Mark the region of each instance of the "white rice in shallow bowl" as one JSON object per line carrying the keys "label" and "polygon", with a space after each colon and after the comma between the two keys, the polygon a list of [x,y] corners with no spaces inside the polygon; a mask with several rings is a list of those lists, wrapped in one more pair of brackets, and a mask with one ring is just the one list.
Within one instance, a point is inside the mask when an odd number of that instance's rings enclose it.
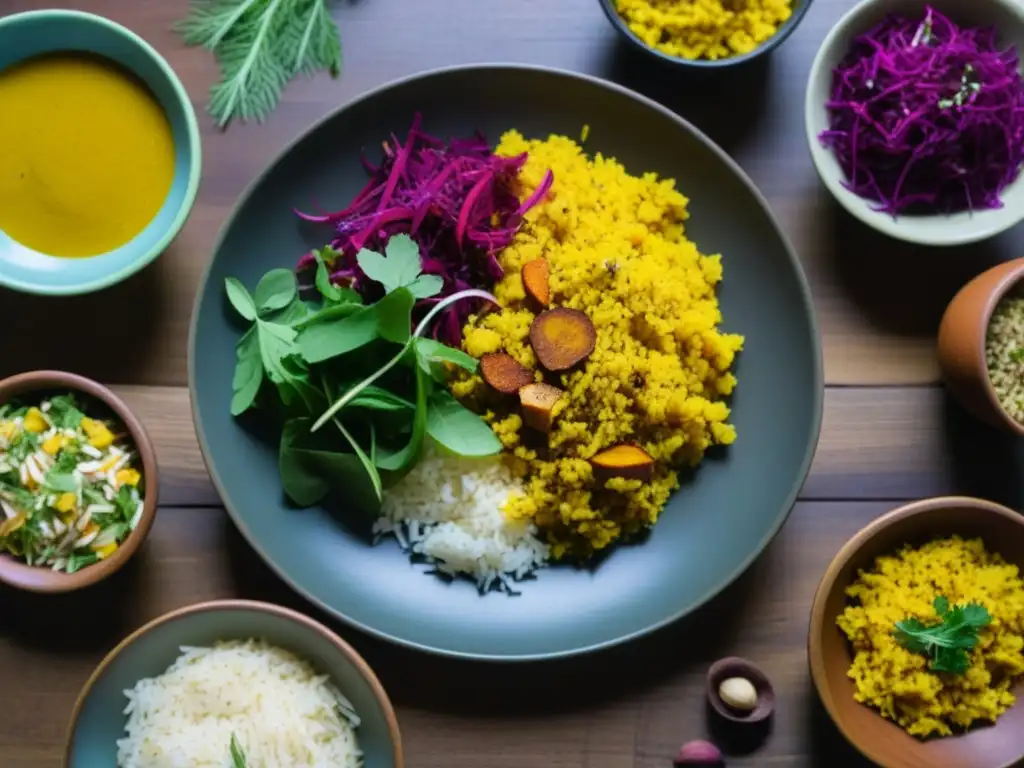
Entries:
{"label": "white rice in shallow bowl", "polygon": [[452,577],[463,575],[473,578],[482,592],[495,587],[511,592],[510,583],[523,579],[547,563],[549,554],[547,545],[538,538],[536,527],[527,521],[509,521],[502,511],[507,498],[524,492],[521,483],[514,478],[499,456],[474,459],[439,454],[432,446],[428,446],[422,459],[410,473],[384,495],[381,515],[373,528],[377,535],[392,534],[410,555],[426,558],[439,573]]}
{"label": "white rice in shallow bowl", "polygon": [[182,654],[162,676],[140,680],[132,690],[124,691],[128,698],[126,736],[118,741],[118,768],[231,768],[231,736],[243,750],[247,768],[358,768],[362,763],[354,731],[360,722],[351,705],[326,676],[319,675],[308,663],[289,652],[258,640],[224,642],[211,648],[182,648]]}

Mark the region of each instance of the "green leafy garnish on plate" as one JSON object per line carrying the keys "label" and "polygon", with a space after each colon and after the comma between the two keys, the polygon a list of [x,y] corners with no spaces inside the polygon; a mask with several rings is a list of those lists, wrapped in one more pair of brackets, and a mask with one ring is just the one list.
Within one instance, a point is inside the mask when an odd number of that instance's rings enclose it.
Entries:
{"label": "green leafy garnish on plate", "polygon": [[262,122],[276,107],[286,84],[297,75],[326,70],[335,78],[341,70],[341,47],[338,30],[329,12],[326,0],[192,0],[189,15],[175,27],[187,45],[205,47],[213,52],[221,69],[221,78],[211,89],[208,110],[219,127],[225,127],[233,119]]}
{"label": "green leafy garnish on plate", "polygon": [[231,306],[250,325],[237,344],[231,410],[236,417],[251,409],[276,411],[282,422],[278,465],[285,494],[298,506],[314,505],[335,489],[343,489],[348,500],[363,511],[378,513],[385,487],[398,481],[419,459],[426,436],[461,457],[498,454],[502,445],[488,425],[449,394],[446,386],[454,368],[475,372],[478,361],[461,351],[424,336],[434,318],[451,304],[468,297],[494,299],[488,293],[471,289],[438,300],[413,329],[413,310],[417,299],[435,296],[444,288],[441,277],[423,274],[418,245],[404,233],[390,238],[382,254],[364,249],[356,255],[364,273],[384,290],[382,298],[368,305],[353,289],[331,284],[326,264],[335,256],[328,248],[316,254],[315,301],[302,301],[293,272],[283,269],[270,270],[251,293],[237,280],[228,277],[225,288]]}
{"label": "green leafy garnish on plate", "polygon": [[232,761],[232,768],[247,768],[245,754],[234,733],[232,733],[230,743],[230,753]]}
{"label": "green leafy garnish on plate", "polygon": [[895,637],[899,643],[912,652],[928,656],[930,660],[930,668],[934,671],[962,675],[970,668],[968,652],[978,644],[978,631],[991,623],[991,616],[982,604],[974,603],[951,606],[947,598],[939,596],[934,599],[933,607],[941,620],[939,624],[927,626],[916,618],[910,617],[896,623]]}

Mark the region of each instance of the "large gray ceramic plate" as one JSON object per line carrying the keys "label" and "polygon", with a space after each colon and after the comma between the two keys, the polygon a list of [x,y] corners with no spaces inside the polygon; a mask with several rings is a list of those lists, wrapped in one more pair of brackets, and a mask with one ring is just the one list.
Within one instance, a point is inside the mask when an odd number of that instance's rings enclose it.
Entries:
{"label": "large gray ceramic plate", "polygon": [[[794,253],[754,185],[726,155],[689,124],[654,103],[614,85],[575,74],[528,67],[490,66],[441,70],[403,80],[366,95],[323,120],[301,137],[245,192],[224,230],[197,297],[190,340],[190,385],[197,432],[210,472],[231,516],[250,543],[285,581],[314,603],[364,631],[411,647],[454,656],[517,660],[575,654],[623,642],[684,616],[723,589],[753,561],[783,524],[809,468],[819,432],[823,393],[819,342],[807,284]],[[634,175],[650,170],[674,178],[691,201],[687,231],[703,252],[722,252],[726,274],[720,296],[727,330],[746,334],[746,346],[738,365],[739,385],[733,403],[738,442],[704,464],[671,499],[652,535],[643,543],[618,549],[594,571],[552,567],[522,585],[521,596],[480,595],[469,582],[446,583],[412,564],[390,540],[374,547],[327,509],[293,510],[284,502],[278,480],[275,445],[241,428],[229,414],[235,344],[241,332],[224,298],[224,278],[235,275],[251,288],[269,268],[293,265],[300,254],[330,238],[298,222],[291,207],[343,207],[366,181],[359,157],[361,148],[374,158],[388,134],[404,135],[416,111],[423,112],[425,130],[442,135],[466,135],[479,128],[494,142],[509,127],[540,138],[554,132],[577,137],[584,123],[590,126],[587,150],[616,156]]]}

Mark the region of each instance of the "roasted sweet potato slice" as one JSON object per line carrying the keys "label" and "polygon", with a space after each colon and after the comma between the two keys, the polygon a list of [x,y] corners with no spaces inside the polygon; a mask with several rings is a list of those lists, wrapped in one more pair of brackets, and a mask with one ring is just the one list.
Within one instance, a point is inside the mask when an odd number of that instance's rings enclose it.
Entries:
{"label": "roasted sweet potato slice", "polygon": [[545,369],[552,372],[558,372],[570,369],[582,362],[593,352],[596,344],[596,329],[586,314],[578,310],[562,307],[558,307],[543,312],[536,316],[531,325],[530,334],[530,341],[538,360]]}
{"label": "roasted sweet potato slice", "polygon": [[549,265],[545,258],[539,258],[529,262],[522,267],[521,276],[525,293],[542,307],[546,307],[550,304]]}
{"label": "roasted sweet potato slice", "polygon": [[522,409],[522,417],[525,424],[529,427],[546,434],[550,432],[554,417],[554,408],[564,394],[561,389],[545,383],[531,383],[519,389],[519,396]]}
{"label": "roasted sweet potato slice", "polygon": [[652,477],[654,468],[654,460],[648,453],[638,446],[631,444],[621,444],[600,452],[592,457],[590,461],[593,467],[605,475],[611,477],[621,477],[629,479],[648,480]]}
{"label": "roasted sweet potato slice", "polygon": [[494,389],[504,394],[516,394],[520,389],[533,381],[533,374],[507,353],[501,352],[487,354],[480,358],[480,372],[484,381]]}

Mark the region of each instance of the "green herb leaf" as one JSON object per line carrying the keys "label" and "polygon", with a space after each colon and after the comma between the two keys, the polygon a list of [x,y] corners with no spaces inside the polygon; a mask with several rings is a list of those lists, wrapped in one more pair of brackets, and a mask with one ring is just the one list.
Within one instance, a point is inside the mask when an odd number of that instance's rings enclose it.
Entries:
{"label": "green herb leaf", "polygon": [[940,596],[934,600],[933,607],[942,620],[939,624],[927,626],[913,616],[897,623],[894,635],[897,641],[910,651],[931,657],[930,667],[933,671],[961,675],[970,668],[970,660],[967,651],[976,647],[978,630],[988,625],[992,619],[986,609],[978,603],[950,606],[947,598]]}
{"label": "green herb leaf", "polygon": [[245,319],[251,322],[256,319],[256,306],[251,296],[242,283],[236,278],[230,277],[225,280],[226,292],[230,302],[237,312]]}
{"label": "green herb leaf", "polygon": [[319,503],[333,488],[344,489],[347,499],[351,499],[356,506],[368,513],[376,514],[379,510],[379,501],[374,482],[360,458],[354,454],[330,449],[311,434],[309,429],[310,419],[296,418],[285,423],[282,431],[279,454],[279,466],[284,492],[296,505],[304,507]]}
{"label": "green herb leaf", "polygon": [[[342,301],[342,294],[341,289],[331,283],[328,269],[322,251],[313,250],[313,255],[316,262],[315,283],[316,288],[326,302],[336,303]],[[330,251],[329,245],[322,250],[324,251]]]}
{"label": "green herb leaf", "polygon": [[407,288],[399,287],[386,295],[372,306],[377,316],[377,331],[382,338],[393,343],[404,344],[409,341],[411,334],[411,313],[416,300]]}
{"label": "green herb leaf", "polygon": [[74,395],[57,395],[50,400],[50,409],[47,415],[56,427],[64,429],[77,429],[85,415],[77,406]]}
{"label": "green herb leaf", "polygon": [[[68,574],[72,574],[97,562],[99,558],[96,553],[88,552],[90,553],[72,553],[68,557],[65,569]],[[19,530],[25,532],[28,527],[26,526]]]}
{"label": "green herb leaf", "polygon": [[1024,347],[1020,347],[1011,351],[1009,356],[1011,361],[1015,363],[1020,363],[1024,362]]}
{"label": "green herb leaf", "polygon": [[327,70],[334,78],[340,73],[341,53],[338,31],[323,0],[193,0],[188,17],[175,26],[187,45],[201,45],[213,51],[221,68],[221,80],[211,88],[208,110],[219,127],[224,127],[233,119],[263,121],[276,107],[285,86],[295,75]]}
{"label": "green herb leaf", "polygon": [[422,275],[406,287],[415,298],[419,299],[428,298],[436,295],[441,292],[444,286],[444,281],[442,277],[435,275]]}
{"label": "green herb leaf", "polygon": [[315,364],[351,352],[368,344],[378,337],[379,315],[374,306],[359,308],[355,313],[332,320],[325,320],[304,326],[299,333],[298,344],[302,356],[308,363]]}
{"label": "green herb leaf", "polygon": [[78,484],[73,474],[60,472],[56,466],[48,471],[44,478],[44,484],[47,489],[58,493],[75,492],[78,490]]}
{"label": "green herb leaf", "polygon": [[417,338],[415,342],[415,349],[418,362],[435,380],[443,383],[449,378],[448,373],[442,364],[449,363],[473,373],[478,369],[478,361],[474,358],[458,349],[450,347],[435,340],[426,338]]}
{"label": "green herb leaf", "polygon": [[257,328],[252,327],[239,340],[236,346],[236,365],[232,382],[231,414],[237,416],[250,408],[254,403],[263,380],[264,369],[262,360]]}
{"label": "green herb leaf", "polygon": [[431,396],[427,413],[427,435],[457,455],[474,457],[494,455],[501,450],[501,444],[490,427],[478,416],[464,407],[447,390],[439,390]]}
{"label": "green herb leaf", "polygon": [[421,272],[421,259],[418,245],[407,234],[392,235],[385,248],[386,256],[364,248],[357,253],[357,262],[367,277],[383,285],[388,293],[412,284],[416,281]]}
{"label": "green herb leaf", "polygon": [[416,386],[416,407],[412,423],[411,433],[408,442],[400,449],[394,452],[379,447],[376,465],[381,469],[400,474],[406,472],[414,465],[422,450],[422,445],[427,429],[427,416],[429,391],[431,387],[430,380],[422,369],[417,366],[415,370]]}
{"label": "green herb leaf", "polygon": [[350,407],[356,408],[360,407],[366,409],[391,412],[409,410],[415,410],[415,404],[384,389],[370,385],[364,389],[349,403]]}
{"label": "green herb leaf", "polygon": [[255,293],[255,303],[260,317],[264,317],[268,314],[286,308],[293,302],[297,295],[297,283],[294,273],[290,270],[281,268],[272,270],[265,274],[257,286]]}
{"label": "green herb leaf", "polygon": [[233,765],[233,768],[247,768],[245,754],[234,733],[232,733],[230,741],[230,753]]}

